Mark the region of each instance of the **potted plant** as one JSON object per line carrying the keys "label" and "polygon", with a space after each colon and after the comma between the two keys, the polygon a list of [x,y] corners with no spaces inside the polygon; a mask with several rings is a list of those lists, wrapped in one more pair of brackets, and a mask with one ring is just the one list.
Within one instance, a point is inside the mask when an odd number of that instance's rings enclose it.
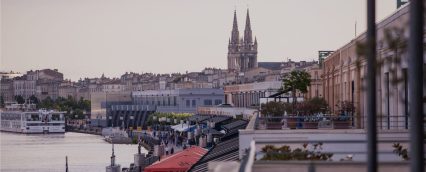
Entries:
{"label": "potted plant", "polygon": [[295,112],[293,108],[294,107],[293,104],[288,103],[284,103],[285,117],[285,122],[288,128],[292,129],[296,129],[297,127],[298,121],[298,117],[293,113]]}
{"label": "potted plant", "polygon": [[310,101],[306,101],[304,102],[300,102],[295,105],[297,113],[298,114],[302,117],[299,119],[304,129],[317,129],[318,127],[318,122],[319,122],[321,118],[317,115],[315,107]]}
{"label": "potted plant", "polygon": [[313,160],[327,161],[331,161],[333,156],[333,153],[327,152],[322,152],[323,148],[322,147],[323,143],[319,142],[321,143],[317,143],[310,145],[307,143],[303,144],[301,148],[293,148],[293,149],[289,146],[288,145],[284,145],[280,147],[276,147],[273,145],[266,145],[266,146],[262,148],[261,153],[263,153],[263,158],[262,156],[261,160],[274,161],[287,161],[304,160],[315,161]]}
{"label": "potted plant", "polygon": [[311,115],[304,117],[303,128],[306,129],[318,129],[318,124],[321,119],[321,117],[317,114],[313,115]]}
{"label": "potted plant", "polygon": [[351,102],[347,101],[343,101],[341,102],[340,102],[336,105],[338,110],[337,109],[338,116],[334,118],[333,119],[333,128],[336,129],[348,129],[351,127],[352,115],[355,109],[355,108]]}
{"label": "potted plant", "polygon": [[276,102],[272,101],[265,104],[262,104],[261,109],[261,113],[265,116],[266,128],[269,129],[282,129],[283,121],[282,123],[282,118],[284,114],[285,111],[284,104],[280,102]]}

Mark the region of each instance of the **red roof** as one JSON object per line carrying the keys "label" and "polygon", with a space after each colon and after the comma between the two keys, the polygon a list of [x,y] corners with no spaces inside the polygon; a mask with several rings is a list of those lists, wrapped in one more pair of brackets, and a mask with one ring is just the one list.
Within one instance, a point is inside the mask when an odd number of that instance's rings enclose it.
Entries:
{"label": "red roof", "polygon": [[145,168],[143,172],[183,172],[189,170],[193,164],[194,165],[199,159],[201,159],[203,155],[207,153],[207,150],[197,146],[191,146],[191,147],[184,150],[173,155],[169,156],[162,160]]}

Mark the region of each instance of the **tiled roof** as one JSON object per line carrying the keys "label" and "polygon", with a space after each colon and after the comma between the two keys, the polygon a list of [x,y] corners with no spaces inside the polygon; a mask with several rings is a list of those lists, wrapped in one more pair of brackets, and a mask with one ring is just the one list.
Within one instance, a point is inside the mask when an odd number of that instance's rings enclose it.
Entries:
{"label": "tiled roof", "polygon": [[199,160],[207,153],[207,150],[197,146],[191,146],[191,147],[168,157],[160,161],[149,166],[144,169],[145,172],[160,171],[186,171]]}
{"label": "tiled roof", "polygon": [[195,164],[193,165],[189,171],[194,172],[204,172],[208,171],[207,166],[208,166],[208,162],[213,161],[234,161],[238,160],[239,156],[238,152],[239,148],[239,143],[238,137],[234,137],[234,138],[220,143],[216,145]]}

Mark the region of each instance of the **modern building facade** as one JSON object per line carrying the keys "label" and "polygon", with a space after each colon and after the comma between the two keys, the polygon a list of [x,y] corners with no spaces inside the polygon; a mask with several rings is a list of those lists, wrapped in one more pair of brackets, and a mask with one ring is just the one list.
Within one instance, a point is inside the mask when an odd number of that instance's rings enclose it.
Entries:
{"label": "modern building facade", "polygon": [[244,37],[240,39],[236,14],[236,11],[234,11],[233,28],[232,26],[231,38],[229,39],[228,50],[228,70],[231,71],[243,72],[253,68],[257,68],[257,46],[258,46],[256,37],[253,39],[250,20],[249,13],[247,9],[246,23],[244,33]]}
{"label": "modern building facade", "polygon": [[190,89],[185,89],[163,90],[156,90],[136,91],[132,93],[133,104],[138,105],[155,106],[157,112],[173,112],[180,113],[178,112],[192,113],[196,113],[197,107],[200,106],[212,106],[222,104],[224,101],[224,93],[223,89],[203,88],[192,88]]}

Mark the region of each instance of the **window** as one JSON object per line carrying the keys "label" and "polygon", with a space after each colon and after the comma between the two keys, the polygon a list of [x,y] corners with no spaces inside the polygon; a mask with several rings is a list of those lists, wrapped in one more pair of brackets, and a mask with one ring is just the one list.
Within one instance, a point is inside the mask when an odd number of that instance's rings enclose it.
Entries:
{"label": "window", "polygon": [[216,99],[215,101],[215,105],[217,105],[222,104],[222,100],[220,99]]}
{"label": "window", "polygon": [[190,100],[186,100],[186,107],[190,107]]}
{"label": "window", "polygon": [[177,104],[177,100],[176,96],[174,97],[173,98],[173,103],[175,107]]}
{"label": "window", "polygon": [[212,100],[208,99],[204,100],[204,105],[212,105]]}
{"label": "window", "polygon": [[196,100],[192,100],[192,106],[195,107],[196,105]]}

